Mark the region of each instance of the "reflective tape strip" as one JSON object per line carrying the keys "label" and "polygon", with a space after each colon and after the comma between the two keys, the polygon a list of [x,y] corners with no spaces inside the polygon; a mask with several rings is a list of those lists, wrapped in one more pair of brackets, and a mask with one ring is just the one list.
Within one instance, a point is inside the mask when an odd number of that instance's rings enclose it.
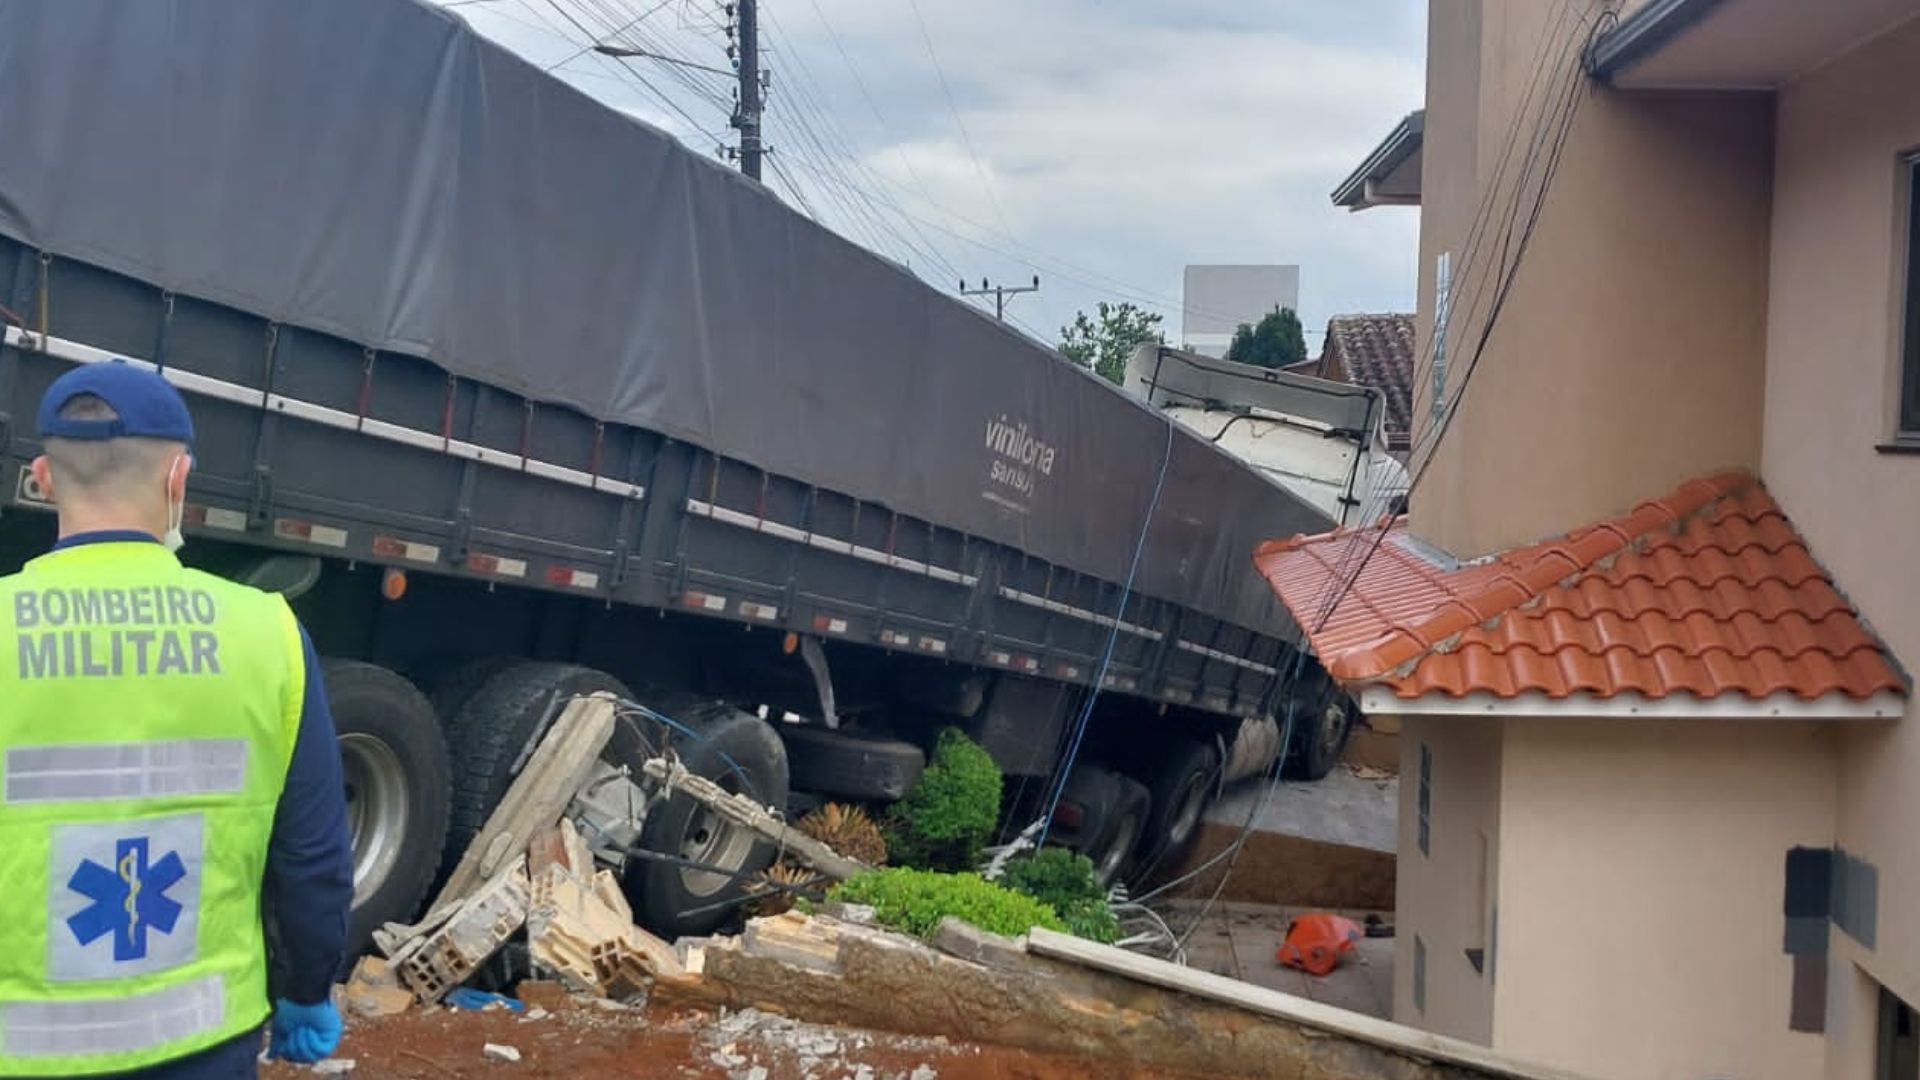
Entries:
{"label": "reflective tape strip", "polygon": [[4,1053],[14,1057],[49,1057],[139,1052],[218,1030],[225,1020],[224,986],[219,976],[207,976],[149,993],[106,998],[0,1004],[0,1017],[4,1017]]}
{"label": "reflective tape strip", "polygon": [[49,745],[8,748],[5,758],[5,803],[89,801],[238,793],[244,786],[249,745],[245,739],[197,739],[132,743]]}

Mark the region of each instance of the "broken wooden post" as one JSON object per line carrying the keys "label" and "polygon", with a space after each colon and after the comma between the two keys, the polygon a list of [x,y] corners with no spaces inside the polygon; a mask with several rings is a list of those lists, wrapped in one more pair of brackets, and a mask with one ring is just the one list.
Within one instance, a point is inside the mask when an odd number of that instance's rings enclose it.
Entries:
{"label": "broken wooden post", "polygon": [[613,732],[617,702],[610,694],[596,694],[571,700],[544,736],[529,761],[467,849],[429,910],[437,909],[465,895],[524,853],[535,835],[555,825],[587,779]]}
{"label": "broken wooden post", "polygon": [[830,847],[789,827],[747,796],[728,792],[716,783],[690,772],[678,762],[655,757],[642,765],[645,775],[708,806],[732,824],[755,831],[775,842],[781,849],[835,880],[844,880],[871,868],[864,864],[836,853]]}

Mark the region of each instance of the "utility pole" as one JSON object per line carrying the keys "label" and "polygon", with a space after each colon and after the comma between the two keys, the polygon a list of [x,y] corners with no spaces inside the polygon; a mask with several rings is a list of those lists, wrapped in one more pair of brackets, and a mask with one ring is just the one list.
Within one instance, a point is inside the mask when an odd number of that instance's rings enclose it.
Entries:
{"label": "utility pole", "polygon": [[969,289],[963,279],[959,285],[961,296],[994,296],[995,302],[996,318],[1004,322],[1006,304],[1009,297],[1024,293],[1036,292],[1040,287],[1040,281],[1037,274],[1032,277],[1030,285],[1016,286],[992,285],[983,277],[981,286],[977,289]]}
{"label": "utility pole", "polygon": [[761,123],[763,102],[760,82],[757,31],[757,0],[737,0],[738,36],[738,103],[731,124],[740,132],[739,165],[745,175],[757,181],[761,179],[763,148]]}

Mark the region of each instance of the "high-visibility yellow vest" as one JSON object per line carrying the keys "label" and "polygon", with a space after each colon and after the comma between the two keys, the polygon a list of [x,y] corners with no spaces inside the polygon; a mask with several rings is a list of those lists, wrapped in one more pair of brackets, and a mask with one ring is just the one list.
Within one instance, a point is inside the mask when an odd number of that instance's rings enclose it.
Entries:
{"label": "high-visibility yellow vest", "polygon": [[137,542],[103,542],[54,551],[0,582],[0,961],[0,1075],[89,1075],[151,1066],[214,1045],[260,1024],[269,1010],[259,890],[276,806],[284,784],[304,696],[304,662],[297,623],[281,598],[184,568],[162,545]]}

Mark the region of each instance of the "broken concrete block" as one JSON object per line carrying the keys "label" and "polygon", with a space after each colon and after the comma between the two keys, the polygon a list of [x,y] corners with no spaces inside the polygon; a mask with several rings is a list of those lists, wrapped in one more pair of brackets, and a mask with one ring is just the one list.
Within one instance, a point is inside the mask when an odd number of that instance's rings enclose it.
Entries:
{"label": "broken concrete block", "polygon": [[515,1046],[487,1043],[483,1047],[483,1056],[490,1060],[509,1063],[518,1063],[521,1059],[521,1055]]}
{"label": "broken concrete block", "polygon": [[624,997],[641,991],[647,981],[663,975],[678,976],[685,970],[669,945],[633,924],[623,896],[618,907],[609,904],[604,894],[609,888],[619,895],[611,875],[594,875],[590,884],[561,867],[551,864],[534,884],[534,901],[527,920],[531,956],[535,963],[575,991]]}
{"label": "broken concrete block", "polygon": [[741,939],[741,949],[747,954],[828,974],[836,974],[840,971],[838,927],[826,920],[813,920],[792,911],[781,915],[749,920]]}
{"label": "broken concrete block", "polygon": [[514,996],[526,1003],[529,1009],[542,1008],[550,1012],[557,1011],[568,1005],[569,997],[567,989],[558,982],[548,980],[526,979],[514,985]]}
{"label": "broken concrete block", "polygon": [[529,884],[523,857],[464,900],[438,931],[403,944],[391,959],[402,981],[423,1002],[431,1003],[462,982],[526,922],[529,903]]}
{"label": "broken concrete block", "polygon": [[630,905],[617,879],[611,871],[601,870],[592,875],[592,891],[601,901],[621,919],[630,924],[635,922]]}
{"label": "broken concrete block", "polygon": [[355,1015],[372,1017],[396,1015],[407,1010],[415,1003],[412,991],[403,986],[388,961],[376,956],[365,956],[358,961],[345,984],[340,987],[338,1006]]}
{"label": "broken concrete block", "polygon": [[1026,958],[1024,941],[1004,937],[983,930],[950,915],[942,919],[930,941],[936,949],[961,959],[990,966],[1010,969],[1024,965]]}
{"label": "broken concrete block", "polygon": [[673,947],[675,956],[684,971],[690,975],[698,975],[704,966],[704,949],[711,941],[711,937],[682,937],[674,942]]}

